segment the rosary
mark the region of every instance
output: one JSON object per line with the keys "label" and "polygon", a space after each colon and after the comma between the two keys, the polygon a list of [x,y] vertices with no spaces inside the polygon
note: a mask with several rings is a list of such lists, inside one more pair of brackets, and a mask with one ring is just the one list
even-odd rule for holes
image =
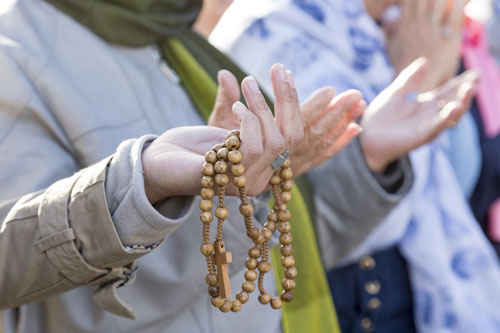
{"label": "rosary", "polygon": [[[201,180],[202,185],[200,206],[201,212],[200,219],[202,223],[202,243],[200,250],[205,257],[208,269],[206,280],[212,304],[223,312],[238,312],[243,304],[247,302],[250,294],[255,290],[255,281],[257,280],[259,295],[258,299],[261,304],[271,304],[272,309],[281,309],[283,301],[290,302],[293,298],[293,290],[296,284],[294,279],[297,275],[297,270],[294,266],[295,260],[293,256],[291,228],[289,221],[291,217],[286,204],[291,200],[292,178],[293,174],[290,165],[289,154],[279,155],[272,165],[275,171],[269,182],[274,199],[274,209],[269,213],[267,221],[261,231],[254,226],[252,218],[253,208],[246,195],[246,179],[244,175],[245,168],[241,162],[243,155],[238,149],[241,143],[239,131],[233,130],[227,134],[225,143],[216,145],[205,154],[205,162],[202,167],[203,176]],[[248,250],[249,257],[245,263],[247,269],[244,274],[245,280],[242,285],[242,290],[237,293],[235,299],[231,300],[231,291],[227,265],[232,262],[231,252],[227,252],[222,238],[223,230],[223,224],[229,213],[224,201],[225,187],[229,181],[228,173],[229,164],[233,177],[232,182],[238,188],[241,201],[239,210],[244,219],[247,235],[255,245]],[[285,278],[282,282],[283,291],[280,297],[272,297],[264,288],[263,283],[264,275],[271,270],[271,264],[269,258],[269,241],[277,228],[280,233],[279,240],[281,244],[281,263],[285,270]],[[216,237],[214,244],[210,240],[210,225],[213,219],[212,211],[213,205],[212,199],[215,194],[213,185],[217,186],[218,206],[215,210],[215,215],[218,220]]]}

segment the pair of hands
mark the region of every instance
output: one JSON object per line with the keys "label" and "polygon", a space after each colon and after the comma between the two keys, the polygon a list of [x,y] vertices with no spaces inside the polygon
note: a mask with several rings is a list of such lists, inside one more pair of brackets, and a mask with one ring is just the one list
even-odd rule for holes
{"label": "pair of hands", "polygon": [[387,52],[397,73],[401,73],[412,61],[419,57],[426,57],[432,70],[420,83],[419,91],[427,91],[433,89],[443,84],[455,76],[459,67],[464,8],[469,0],[402,0],[400,4],[402,16],[398,22],[384,26],[387,39]]}
{"label": "pair of hands", "polygon": [[[290,151],[295,176],[307,171],[328,159],[343,148],[356,136],[361,132],[361,128],[353,122],[364,112],[366,105],[358,91],[349,91],[337,96],[333,88],[324,88],[317,91],[300,106],[292,76],[282,65],[277,64],[271,68],[271,78],[275,99],[274,117],[256,83],[252,77],[248,77],[243,80],[241,87],[248,108],[239,102],[240,90],[236,78],[227,71],[221,71],[218,76],[219,90],[214,110],[207,126],[175,128],[166,132],[149,145],[143,152],[142,158],[146,195],[152,204],[164,198],[181,195],[196,195],[200,192],[201,166],[204,160],[204,154],[216,144],[224,142],[227,129],[239,128],[241,132],[241,150],[247,179],[247,193],[252,197],[265,191],[273,171],[271,164],[278,154]],[[226,192],[230,195],[236,195],[238,190],[229,184]]]}

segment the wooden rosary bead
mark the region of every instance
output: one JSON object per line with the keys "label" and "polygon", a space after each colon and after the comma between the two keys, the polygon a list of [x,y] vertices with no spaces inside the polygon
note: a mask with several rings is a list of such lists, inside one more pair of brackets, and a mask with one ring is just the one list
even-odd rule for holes
{"label": "wooden rosary bead", "polygon": [[261,230],[261,233],[264,239],[266,240],[270,240],[272,237],[272,231],[269,229],[265,227]]}
{"label": "wooden rosary bead", "polygon": [[209,176],[203,176],[201,180],[201,185],[206,188],[212,188],[214,185],[214,178]]}
{"label": "wooden rosary bead", "polygon": [[290,267],[285,270],[285,277],[289,279],[295,279],[298,273],[297,269],[294,267]]}
{"label": "wooden rosary bead", "polygon": [[242,288],[244,292],[250,293],[254,291],[255,290],[255,286],[254,282],[250,281],[246,281],[242,284]]}
{"label": "wooden rosary bead", "polygon": [[254,228],[255,229],[247,230],[247,236],[253,240],[254,239],[258,238],[259,234],[260,234],[258,230]]}
{"label": "wooden rosary bead", "polygon": [[293,256],[284,256],[286,257],[282,257],[281,262],[283,267],[289,268],[293,267],[295,264],[295,260]]}
{"label": "wooden rosary bead", "polygon": [[228,156],[228,152],[229,152],[227,148],[223,147],[217,151],[217,158],[218,160],[222,160],[226,161]]}
{"label": "wooden rosary bead", "polygon": [[233,164],[231,167],[231,171],[234,176],[242,176],[244,174],[245,170],[243,164]]}
{"label": "wooden rosary bead", "polygon": [[214,166],[212,163],[205,162],[202,166],[202,171],[203,175],[208,176],[213,176],[215,172]]}
{"label": "wooden rosary bead", "polygon": [[285,279],[282,280],[282,285],[284,289],[284,290],[289,291],[293,290],[295,288],[296,284],[296,282],[294,280],[285,278]]}
{"label": "wooden rosary bead", "polygon": [[251,258],[258,259],[260,257],[261,253],[261,252],[260,248],[253,246],[255,247],[250,248],[248,252],[248,253]]}
{"label": "wooden rosary bead", "polygon": [[271,300],[271,295],[268,293],[266,292],[259,295],[258,299],[261,304],[268,304]]}
{"label": "wooden rosary bead", "polygon": [[233,305],[231,300],[225,300],[224,304],[220,307],[220,310],[223,312],[227,312],[231,311],[232,307],[232,305]]}
{"label": "wooden rosary bead", "polygon": [[204,223],[211,223],[213,219],[213,216],[211,212],[207,211],[200,213],[200,220]]}
{"label": "wooden rosary bead", "polygon": [[211,188],[202,188],[201,193],[201,197],[204,199],[209,200],[213,198],[215,193],[214,194],[214,190]]}
{"label": "wooden rosary bead", "polygon": [[276,229],[276,223],[271,221],[267,221],[264,225],[264,227],[268,229],[269,229],[273,234]]}
{"label": "wooden rosary bead", "polygon": [[280,175],[281,179],[286,180],[291,180],[293,177],[293,172],[291,168],[282,168],[280,172]]}
{"label": "wooden rosary bead", "polygon": [[228,185],[229,179],[227,174],[217,174],[215,177],[215,181],[217,185],[222,186]]}
{"label": "wooden rosary bead", "polygon": [[283,291],[280,297],[282,301],[286,302],[290,302],[292,301],[294,296],[292,291]]}
{"label": "wooden rosary bead", "polygon": [[[290,220],[291,216],[290,212],[285,207],[285,210],[280,210],[278,213],[278,218],[280,222],[284,222]],[[279,229],[279,226],[278,227]]]}
{"label": "wooden rosary bead", "polygon": [[205,255],[209,255],[213,253],[214,249],[213,244],[211,243],[205,243],[200,246],[200,251]]}
{"label": "wooden rosary bead", "polygon": [[226,146],[229,150],[238,149],[240,146],[240,141],[238,137],[234,136],[231,136],[226,139]]}
{"label": "wooden rosary bead", "polygon": [[228,216],[229,213],[227,208],[219,207],[217,207],[215,211],[215,215],[218,219],[223,220],[225,220]]}
{"label": "wooden rosary bead", "polygon": [[284,233],[279,236],[280,243],[284,245],[288,245],[292,243],[293,238],[291,234],[289,233]]}
{"label": "wooden rosary bead", "polygon": [[211,150],[212,151],[208,151],[205,155],[205,161],[209,163],[213,164],[217,162],[217,155],[215,151]]}
{"label": "wooden rosary bead", "polygon": [[264,261],[262,261],[258,263],[258,270],[262,273],[266,273],[270,271],[271,270],[271,266],[270,262]]}
{"label": "wooden rosary bead", "polygon": [[249,203],[247,204],[240,204],[239,208],[240,212],[243,216],[252,216],[253,212],[253,206]]}
{"label": "wooden rosary bead", "polygon": [[237,299],[235,299],[231,301],[232,303],[232,307],[231,311],[235,312],[239,312],[241,309],[242,303]]}
{"label": "wooden rosary bead", "polygon": [[247,258],[245,264],[245,266],[249,269],[255,269],[257,266],[258,265],[258,261],[256,259],[252,258]]}
{"label": "wooden rosary bead", "polygon": [[232,179],[234,186],[241,188],[239,187],[244,187],[246,184],[246,177],[244,176],[237,176]]}
{"label": "wooden rosary bead", "polygon": [[207,284],[210,286],[216,286],[218,283],[217,275],[213,274],[207,274],[205,279]]}
{"label": "wooden rosary bead", "polygon": [[219,296],[215,297],[214,296],[211,300],[212,305],[218,308],[219,308],[224,305],[225,301],[226,300]]}
{"label": "wooden rosary bead", "polygon": [[[283,211],[287,210],[287,205],[283,203],[280,205],[278,205],[277,210],[279,211]],[[278,218],[279,220],[279,216],[278,214]]]}
{"label": "wooden rosary bead", "polygon": [[219,144],[214,145],[212,148],[213,151],[217,153],[220,149],[224,147],[224,144],[223,143],[219,143]]}
{"label": "wooden rosary bead", "polygon": [[282,222],[278,224],[278,229],[280,232],[281,233],[285,233],[290,232],[291,228],[291,226],[289,222]]}
{"label": "wooden rosary bead", "polygon": [[282,164],[282,168],[289,168],[291,164],[291,162],[290,158],[288,159]]}
{"label": "wooden rosary bead", "polygon": [[290,192],[286,191],[282,191],[281,194],[283,202],[288,203],[290,200],[291,202],[292,197]]}
{"label": "wooden rosary bead", "polygon": [[242,156],[241,152],[237,150],[233,150],[228,153],[228,158],[229,162],[234,163],[232,164],[237,164],[241,162],[242,158]]}
{"label": "wooden rosary bead", "polygon": [[267,218],[269,221],[274,222],[278,222],[278,217],[276,212],[275,211],[271,211],[268,215]]}
{"label": "wooden rosary bead", "polygon": [[253,240],[255,244],[259,244],[259,245],[264,243],[266,241],[263,235],[259,232],[257,237],[253,239]]}
{"label": "wooden rosary bead", "polygon": [[234,129],[232,130],[226,134],[226,139],[232,136],[237,136],[235,137],[240,138],[240,131],[236,129]]}
{"label": "wooden rosary bead", "polygon": [[236,295],[236,299],[237,299],[243,304],[244,304],[249,300],[249,296],[247,292],[243,291],[239,291]]}
{"label": "wooden rosary bead", "polygon": [[211,211],[213,207],[213,203],[212,200],[211,200],[205,199],[207,200],[202,200],[199,202],[199,206],[202,211]]}
{"label": "wooden rosary bead", "polygon": [[274,309],[280,309],[282,306],[282,301],[280,297],[272,297],[271,302],[271,307]]}
{"label": "wooden rosary bead", "polygon": [[214,166],[215,172],[220,173],[226,173],[227,171],[228,166],[226,162],[224,161],[217,161]]}
{"label": "wooden rosary bead", "polygon": [[246,280],[251,281],[255,281],[258,277],[258,275],[256,271],[254,270],[247,270],[244,275]]}
{"label": "wooden rosary bead", "polygon": [[291,190],[293,186],[293,182],[290,180],[286,180],[281,183],[281,190],[284,191],[291,191]]}
{"label": "wooden rosary bead", "polygon": [[208,288],[208,292],[211,297],[215,297],[219,296],[219,289],[217,287],[213,286],[209,286]]}
{"label": "wooden rosary bead", "polygon": [[276,185],[280,184],[281,180],[280,176],[276,174],[273,174],[269,182],[270,185]]}
{"label": "wooden rosary bead", "polygon": [[284,256],[289,256],[293,254],[293,249],[291,245],[282,245],[280,249],[281,254]]}

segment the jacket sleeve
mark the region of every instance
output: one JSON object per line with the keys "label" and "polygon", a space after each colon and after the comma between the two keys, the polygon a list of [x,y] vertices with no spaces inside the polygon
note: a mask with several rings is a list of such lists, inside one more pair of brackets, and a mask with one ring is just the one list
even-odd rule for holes
{"label": "jacket sleeve", "polygon": [[[140,158],[143,146],[155,137],[148,136],[124,142],[114,155],[81,170],[70,142],[65,136],[48,108],[17,66],[0,52],[0,189],[0,309],[12,308],[84,285],[95,285],[94,301],[103,308],[118,315],[135,318],[133,310],[119,299],[116,288],[133,280],[134,260],[150,251],[186,219],[193,204],[193,198],[173,198],[174,204],[168,201],[160,207],[152,207],[147,201],[144,191]],[[123,244],[119,230],[128,230],[130,235],[135,231],[126,226],[132,221],[137,226],[143,225],[142,244]],[[127,173],[127,182],[116,182],[123,177],[123,172]],[[137,203],[142,204],[141,209],[137,209]]]}

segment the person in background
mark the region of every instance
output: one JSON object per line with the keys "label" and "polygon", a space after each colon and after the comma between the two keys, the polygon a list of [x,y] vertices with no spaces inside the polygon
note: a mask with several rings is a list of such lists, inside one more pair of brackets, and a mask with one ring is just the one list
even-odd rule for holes
{"label": "person in background", "polygon": [[[448,139],[447,134],[409,154],[416,177],[416,182],[410,194],[391,214],[359,247],[347,253],[330,245],[331,238],[320,238],[320,246],[330,248],[323,257],[342,329],[346,332],[370,331],[381,332],[405,331],[440,332],[498,331],[500,323],[498,285],[500,277],[498,261],[475,220],[461,190],[461,183],[456,178],[447,153]],[[460,64],[462,13],[466,1],[343,1],[283,0],[270,2],[258,1],[250,6],[244,1],[236,1],[228,10],[210,37],[212,43],[232,56],[242,66],[266,83],[262,70],[270,62],[279,60],[291,68],[296,78],[296,85],[300,95],[324,85],[334,85],[342,91],[353,87],[361,90],[370,104],[360,122],[364,130],[355,144],[361,145],[367,165],[376,170],[380,165],[371,163],[364,146],[381,140],[376,156],[385,156],[397,149],[401,140],[394,139],[399,135],[418,136],[421,130],[418,122],[409,122],[407,127],[390,127],[389,112],[377,122],[371,122],[378,114],[370,110],[385,101],[395,75],[403,70],[415,57],[426,56],[428,69],[413,86],[398,98],[413,107],[430,95],[426,91],[448,91],[444,82],[455,82],[457,78],[452,79]],[[325,207],[321,194],[333,190],[323,180],[341,158],[341,154],[307,174],[313,185],[315,204]],[[469,168],[477,173],[480,166],[480,155],[472,155]],[[338,228],[331,231],[339,235],[334,241],[355,231]],[[394,116],[404,114],[404,105],[391,110]],[[327,220],[331,216],[319,216],[315,222]],[[471,151],[469,146],[463,146],[464,155]],[[398,5],[395,16],[391,5]],[[470,115],[463,120],[474,123]],[[317,227],[318,236],[324,233]]]}
{"label": "person in background", "polygon": [[201,35],[207,38],[213,30],[223,14],[231,4],[234,0],[203,0],[203,6],[199,15],[192,28]]}

